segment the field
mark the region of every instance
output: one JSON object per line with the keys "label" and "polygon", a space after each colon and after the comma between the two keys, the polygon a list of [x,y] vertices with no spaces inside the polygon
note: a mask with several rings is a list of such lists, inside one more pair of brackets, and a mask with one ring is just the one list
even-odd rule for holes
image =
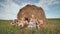
{"label": "field", "polygon": [[11,20],[0,20],[0,34],[60,34],[60,19],[48,19],[48,20],[45,26],[41,27],[39,30],[31,29],[33,30],[24,29],[20,29],[20,28],[16,26],[12,26],[10,23],[13,21]]}

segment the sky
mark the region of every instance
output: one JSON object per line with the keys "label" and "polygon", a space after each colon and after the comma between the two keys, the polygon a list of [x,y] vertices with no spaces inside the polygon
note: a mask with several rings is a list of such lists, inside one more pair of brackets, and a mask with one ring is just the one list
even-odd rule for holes
{"label": "sky", "polygon": [[21,8],[25,7],[24,6],[28,4],[35,5],[39,7],[42,7],[45,13],[47,19],[48,18],[60,18],[60,0],[0,0],[0,19],[16,19],[17,18],[17,14]]}

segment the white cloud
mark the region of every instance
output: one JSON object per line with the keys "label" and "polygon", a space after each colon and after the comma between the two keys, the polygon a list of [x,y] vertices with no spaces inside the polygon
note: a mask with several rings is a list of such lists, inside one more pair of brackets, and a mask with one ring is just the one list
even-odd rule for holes
{"label": "white cloud", "polygon": [[49,5],[60,4],[60,1],[58,0],[40,0],[39,4],[40,3],[42,4]]}
{"label": "white cloud", "polygon": [[[5,12],[0,13],[0,19],[15,19],[20,8],[21,7],[13,2],[11,1],[13,0],[5,0],[5,3],[3,5],[2,3],[0,4],[4,6],[4,8],[3,7],[1,11],[3,11]],[[3,9],[4,9],[4,10],[3,10]]]}
{"label": "white cloud", "polygon": [[[44,10],[49,10],[49,8],[48,7],[49,5],[60,4],[60,0],[40,0],[38,3],[31,3],[31,1],[26,0],[26,1],[24,0],[24,2],[22,2],[22,5],[19,5],[17,3],[13,2],[13,0],[4,0],[6,2],[2,3],[0,2],[0,5],[2,5],[4,8],[1,8],[0,12],[3,11],[2,13],[0,13],[0,19],[15,19],[17,17],[17,14],[20,8],[24,7],[25,5],[27,5],[27,4],[32,4],[40,7],[41,6]],[[21,4],[20,2],[23,1],[23,0],[20,1],[18,0],[15,0],[18,1],[18,3],[20,3]],[[38,0],[37,0],[38,1]],[[28,1],[28,2],[27,2]],[[4,9],[4,10],[3,9]]]}
{"label": "white cloud", "polygon": [[45,10],[49,10],[48,6],[58,4],[60,4],[60,0],[41,0],[37,3],[34,4],[36,5],[43,8]]}

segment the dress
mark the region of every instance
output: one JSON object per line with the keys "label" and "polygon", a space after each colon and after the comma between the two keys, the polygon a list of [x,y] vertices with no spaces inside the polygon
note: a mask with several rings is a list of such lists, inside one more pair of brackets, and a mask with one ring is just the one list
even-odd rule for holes
{"label": "dress", "polygon": [[36,28],[36,20],[35,19],[31,19],[28,26],[29,30],[31,28]]}

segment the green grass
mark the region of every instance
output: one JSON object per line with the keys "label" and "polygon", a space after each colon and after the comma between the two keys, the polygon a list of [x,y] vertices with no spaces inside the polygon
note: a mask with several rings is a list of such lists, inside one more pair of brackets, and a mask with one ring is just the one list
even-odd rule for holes
{"label": "green grass", "polygon": [[39,30],[31,29],[33,30],[24,29],[20,29],[20,28],[16,26],[12,26],[10,23],[13,21],[11,20],[0,20],[0,34],[60,34],[60,19],[48,19],[48,20],[45,26],[41,27]]}

